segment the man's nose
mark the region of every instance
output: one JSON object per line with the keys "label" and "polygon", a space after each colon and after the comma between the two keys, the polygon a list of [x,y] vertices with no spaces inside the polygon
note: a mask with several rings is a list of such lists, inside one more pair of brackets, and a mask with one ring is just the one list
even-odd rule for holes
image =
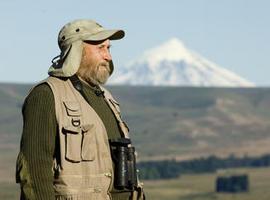
{"label": "man's nose", "polygon": [[110,61],[112,60],[112,58],[111,54],[109,50],[107,50],[103,53],[105,54],[103,55],[105,60]]}

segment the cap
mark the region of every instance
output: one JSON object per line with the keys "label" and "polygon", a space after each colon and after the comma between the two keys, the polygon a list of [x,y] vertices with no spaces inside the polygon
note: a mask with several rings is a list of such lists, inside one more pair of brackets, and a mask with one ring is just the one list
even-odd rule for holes
{"label": "cap", "polygon": [[[82,46],[83,41],[100,41],[108,39],[113,40],[117,40],[122,38],[125,36],[125,32],[123,30],[111,29],[106,29],[93,20],[81,19],[80,20],[76,20],[68,23],[61,29],[58,35],[58,44],[61,51],[60,55],[56,57],[58,60],[53,59],[52,64],[49,69],[48,73],[52,76],[65,77],[69,77],[75,74],[78,70],[81,60],[82,52],[83,44]],[[113,71],[113,64],[114,63],[110,62],[110,66]]]}
{"label": "cap", "polygon": [[61,50],[65,48],[65,46],[69,45],[73,42],[78,40],[87,41],[101,41],[107,39],[113,40],[117,40],[123,38],[125,34],[126,33],[122,30],[117,30],[111,29],[113,30],[106,29],[99,24],[93,20],[88,20],[83,19],[79,20],[76,20],[69,23],[64,26],[60,31],[58,37],[58,44]]}

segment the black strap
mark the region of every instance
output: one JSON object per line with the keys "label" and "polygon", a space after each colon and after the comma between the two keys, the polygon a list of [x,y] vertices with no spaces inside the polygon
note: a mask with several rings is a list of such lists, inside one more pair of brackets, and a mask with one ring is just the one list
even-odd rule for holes
{"label": "black strap", "polygon": [[131,145],[131,140],[129,138],[125,138],[121,137],[123,138],[111,139],[109,141],[112,146],[124,146],[127,147],[130,143]]}
{"label": "black strap", "polygon": [[86,101],[87,102],[88,102],[85,94],[83,91],[83,86],[77,75],[74,75],[70,77],[69,78],[74,88],[79,92],[80,92],[80,93]]}

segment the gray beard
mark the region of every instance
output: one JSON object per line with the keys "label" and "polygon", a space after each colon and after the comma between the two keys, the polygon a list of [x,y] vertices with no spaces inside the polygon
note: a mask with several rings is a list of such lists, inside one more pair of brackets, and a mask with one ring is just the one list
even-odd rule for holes
{"label": "gray beard", "polygon": [[90,68],[90,69],[87,67],[80,67],[77,73],[78,77],[79,76],[85,81],[90,84],[99,85],[99,84],[104,85],[107,81],[110,75],[110,70],[109,65],[102,63],[100,64],[94,68],[94,70]]}

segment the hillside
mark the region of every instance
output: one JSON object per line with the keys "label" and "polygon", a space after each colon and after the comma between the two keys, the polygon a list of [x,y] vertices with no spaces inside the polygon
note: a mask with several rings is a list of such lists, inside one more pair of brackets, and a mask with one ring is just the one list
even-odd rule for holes
{"label": "hillside", "polygon": [[[269,152],[270,136],[269,132],[270,128],[270,88],[207,88],[185,87],[152,87],[124,86],[115,86],[110,88],[115,97],[120,102],[123,113],[123,117],[129,125],[132,137],[140,156],[140,160],[177,158],[178,159],[186,159],[213,154],[224,156],[233,153],[237,155],[258,155]],[[1,150],[0,157],[0,172],[1,180],[10,180],[14,175],[14,169],[9,166],[14,166],[16,157],[18,151],[21,132],[22,127],[21,108],[24,97],[31,85],[7,84],[0,84],[0,145]]]}
{"label": "hillside", "polygon": [[269,133],[270,127],[270,108],[269,110],[270,99],[269,88],[202,88],[180,87],[176,88],[172,87],[134,87],[131,89],[127,87],[118,87],[114,88],[114,94],[118,96],[122,105],[125,116],[131,128],[131,133],[143,159],[156,159],[172,157],[176,157],[182,159],[207,155],[211,154],[226,155],[233,153],[242,155],[245,154],[258,154],[269,152],[270,137]]}

